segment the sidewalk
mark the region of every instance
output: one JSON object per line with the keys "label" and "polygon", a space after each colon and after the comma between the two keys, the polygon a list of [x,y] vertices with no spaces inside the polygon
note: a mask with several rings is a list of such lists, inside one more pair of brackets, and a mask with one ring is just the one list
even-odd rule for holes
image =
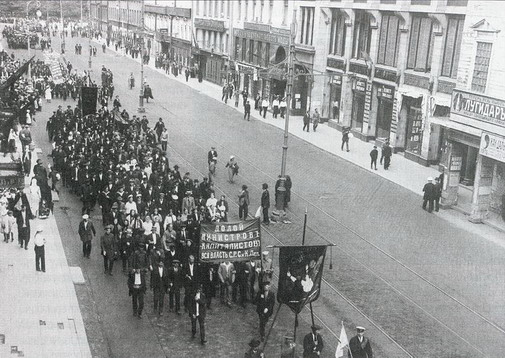
{"label": "sidewalk", "polygon": [[[355,138],[350,139],[350,152],[340,150],[342,135],[341,131],[329,127],[327,123],[318,125],[317,132],[312,132],[312,125],[309,132],[303,132],[303,116],[290,116],[289,133],[323,150],[365,169],[370,170],[375,174],[419,195],[422,196],[422,189],[428,177],[436,177],[440,174],[438,170],[431,167],[422,166],[407,159],[401,154],[393,154],[391,161],[391,166],[386,172],[381,165],[377,171],[370,169],[370,152],[373,148],[374,142],[364,142]],[[499,216],[491,215],[482,225],[470,223],[467,217],[469,213],[467,205],[446,210],[435,213],[452,224],[496,243],[505,248],[505,241],[503,237],[505,230],[505,223]],[[224,104],[221,100],[222,90],[221,86],[207,81],[198,82],[197,78],[191,78],[186,82],[184,74],[180,74],[176,77],[172,75],[167,75],[163,69],[155,69],[153,57],[149,65],[145,66],[172,79],[184,84]],[[251,120],[258,120],[284,130],[285,122],[280,116],[275,120],[270,111],[265,118],[261,117],[258,111],[254,110],[254,104],[251,99],[252,108],[251,113]],[[234,107],[234,99],[228,100],[228,106],[236,109],[239,113],[236,118],[243,119],[242,96],[238,107]],[[116,52],[113,46],[106,49],[117,54],[115,56],[123,56],[120,51]],[[133,59],[128,55],[123,55],[140,64],[140,58]],[[149,83],[149,76],[144,72],[145,77]],[[93,39],[96,42],[102,43]]]}
{"label": "sidewalk", "polygon": [[[72,278],[71,269],[68,265],[54,215],[50,215],[46,220],[37,219],[31,220],[31,238],[27,250],[20,248],[15,237],[14,242],[0,243],[0,301],[3,305],[0,309],[0,357],[69,358],[73,357],[88,358],[91,354]],[[46,272],[36,272],[35,267],[35,257],[33,237],[38,227],[42,228],[46,241],[45,248]],[[78,277],[83,275],[78,268],[73,273]],[[37,158],[35,154],[32,163],[36,162]]]}

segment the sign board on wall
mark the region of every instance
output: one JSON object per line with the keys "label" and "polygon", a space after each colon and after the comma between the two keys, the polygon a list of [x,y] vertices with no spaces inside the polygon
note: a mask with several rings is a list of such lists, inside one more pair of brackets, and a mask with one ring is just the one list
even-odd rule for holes
{"label": "sign board on wall", "polygon": [[467,92],[455,89],[452,94],[451,114],[455,114],[459,115],[484,122],[489,123],[503,127],[505,127],[505,100],[489,97],[484,95]]}
{"label": "sign board on wall", "polygon": [[481,139],[480,150],[480,154],[487,157],[497,160],[501,162],[505,162],[505,138],[489,133],[483,133]]}

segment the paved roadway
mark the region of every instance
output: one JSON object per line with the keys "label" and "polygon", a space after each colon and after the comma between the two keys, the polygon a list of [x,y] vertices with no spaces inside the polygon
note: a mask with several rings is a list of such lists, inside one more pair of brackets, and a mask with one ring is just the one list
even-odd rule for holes
{"label": "paved roadway", "polygon": [[[307,244],[333,243],[333,271],[326,266],[322,297],[313,305],[317,320],[325,327],[323,334],[326,342],[325,357],[333,357],[341,321],[345,323],[349,335],[353,334],[352,327],[358,324],[366,326],[378,357],[501,357],[504,346],[505,317],[502,304],[504,293],[503,249],[421,210],[419,196],[350,163],[327,153],[304,141],[291,137],[287,171],[293,180],[293,193],[289,212],[292,224],[263,227],[265,244],[300,244],[304,210],[309,211]],[[103,276],[101,258],[95,249],[92,261],[83,261],[76,229],[79,221],[80,205],[77,199],[65,192],[55,211],[69,264],[82,266],[88,284],[77,289],[92,351],[96,357],[118,357],[163,356],[200,357],[210,356],[235,357],[241,355],[257,328],[257,320],[251,307],[227,309],[217,305],[210,315],[208,325],[209,344],[204,348],[189,340],[189,319],[170,316],[158,319],[150,315],[141,322],[132,318],[124,277],[118,273],[113,277]],[[241,184],[248,184],[251,194],[253,211],[259,204],[262,182],[268,182],[272,188],[280,168],[282,131],[258,121],[245,122],[237,112],[187,86],[146,67],[145,74],[155,97],[154,103],[146,104],[148,118],[153,123],[162,116],[170,131],[169,156],[171,165],[177,164],[198,179],[206,172],[206,153],[212,144],[216,146],[220,156],[217,181],[218,190],[234,202]],[[116,92],[129,112],[136,113],[138,90],[130,91],[126,88],[128,73],[135,72],[138,81],[139,64],[108,51],[93,58],[94,75],[98,81],[101,64],[113,70]],[[269,356],[278,355],[280,338],[292,329],[293,316],[283,309],[267,349]],[[236,184],[227,184],[224,163],[231,153],[238,158],[241,174]],[[74,39],[67,39],[67,57],[77,69],[87,68],[87,56],[73,54]],[[38,115],[36,139],[45,152],[51,150],[43,130],[45,119]],[[298,337],[308,331],[309,318],[306,312],[302,317]],[[153,307],[148,294],[147,313]],[[59,39],[54,39],[53,47],[59,49]],[[237,208],[232,205],[233,217],[237,216]],[[82,39],[83,48],[87,49],[87,40]],[[56,107],[59,100],[49,106]]]}

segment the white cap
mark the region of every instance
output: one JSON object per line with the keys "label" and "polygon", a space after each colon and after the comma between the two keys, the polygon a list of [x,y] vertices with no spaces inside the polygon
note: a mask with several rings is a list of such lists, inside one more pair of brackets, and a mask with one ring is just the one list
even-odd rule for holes
{"label": "white cap", "polygon": [[433,178],[432,177],[428,177],[427,180],[429,181],[433,181]]}
{"label": "white cap", "polygon": [[82,216],[82,219],[89,219],[89,215],[85,214]]}

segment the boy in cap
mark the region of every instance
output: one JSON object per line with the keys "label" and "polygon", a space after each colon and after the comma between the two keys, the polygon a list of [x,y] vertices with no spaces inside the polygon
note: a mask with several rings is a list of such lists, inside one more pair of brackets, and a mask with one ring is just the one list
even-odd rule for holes
{"label": "boy in cap", "polygon": [[356,326],[357,335],[350,339],[349,344],[349,358],[373,358],[373,355],[369,339],[366,337],[364,337],[365,328],[361,326]]}
{"label": "boy in cap", "polygon": [[318,331],[320,331],[321,327],[317,325],[311,325],[311,333],[307,334],[304,338],[303,345],[304,350],[303,353],[303,358],[316,358],[320,356],[324,346],[322,338]]}

